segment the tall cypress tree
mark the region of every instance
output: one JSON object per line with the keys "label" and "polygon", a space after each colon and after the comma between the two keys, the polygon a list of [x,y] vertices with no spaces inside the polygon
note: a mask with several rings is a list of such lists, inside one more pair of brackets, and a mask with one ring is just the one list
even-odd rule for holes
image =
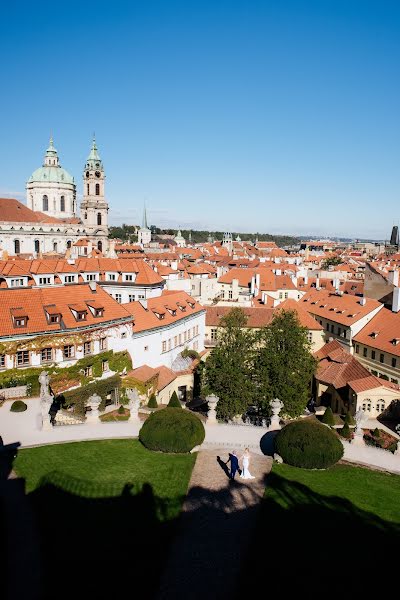
{"label": "tall cypress tree", "polygon": [[221,319],[217,340],[218,343],[205,363],[202,375],[203,394],[213,393],[220,397],[217,406],[217,418],[224,420],[231,418],[238,414],[243,414],[254,399],[254,389],[252,377],[254,338],[253,332],[246,328],[247,317],[241,309],[235,307],[226,316]]}
{"label": "tall cypress tree", "polygon": [[300,325],[296,311],[282,311],[277,312],[270,324],[257,333],[257,350],[254,357],[254,379],[257,392],[257,401],[264,411],[268,410],[270,400],[277,397],[283,402],[284,406],[282,412],[294,417],[299,416],[305,409],[310,393],[311,381],[317,367],[317,361],[311,354],[311,344],[308,339],[308,330]]}

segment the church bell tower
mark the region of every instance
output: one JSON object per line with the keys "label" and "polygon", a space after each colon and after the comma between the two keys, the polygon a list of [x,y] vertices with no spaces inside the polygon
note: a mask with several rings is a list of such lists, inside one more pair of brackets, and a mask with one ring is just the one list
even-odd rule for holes
{"label": "church bell tower", "polygon": [[108,238],[108,204],[104,196],[105,178],[103,164],[98,152],[95,138],[93,138],[92,147],[89,155],[85,164],[83,175],[83,196],[81,204],[81,219],[85,226],[86,232],[97,240],[97,248],[104,251],[104,238]]}

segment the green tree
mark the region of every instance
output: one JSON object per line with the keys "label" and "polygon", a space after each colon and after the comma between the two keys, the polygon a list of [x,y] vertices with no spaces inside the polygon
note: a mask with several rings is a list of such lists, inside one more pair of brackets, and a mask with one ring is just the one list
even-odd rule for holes
{"label": "green tree", "polygon": [[252,368],[254,341],[254,335],[250,330],[246,329],[247,317],[241,309],[235,307],[226,316],[221,319],[216,346],[207,360],[202,371],[202,390],[204,394],[214,393],[220,398],[217,407],[217,418],[226,420],[246,411],[249,405],[253,402],[254,392],[252,377]]}
{"label": "green tree", "polygon": [[327,425],[331,426],[335,425],[335,420],[331,407],[328,406],[325,411],[322,417],[321,422]]}
{"label": "green tree", "polygon": [[148,407],[151,408],[158,408],[158,405],[157,400],[155,394],[152,394],[150,397],[148,404]]}
{"label": "green tree", "polygon": [[329,266],[336,266],[342,264],[342,259],[338,256],[331,256],[324,260],[321,265],[321,268],[325,270],[329,268]]}
{"label": "green tree", "polygon": [[177,408],[181,408],[181,404],[176,393],[176,391],[175,390],[172,394],[168,404],[167,407]]}
{"label": "green tree", "polygon": [[308,339],[308,330],[300,324],[296,312],[280,310],[274,317],[271,323],[257,333],[257,349],[254,359],[254,379],[257,402],[263,412],[269,412],[269,401],[274,398],[279,398],[284,404],[283,412],[293,417],[299,416],[304,410],[309,398],[311,381],[317,367],[317,361],[311,353],[311,344]]}

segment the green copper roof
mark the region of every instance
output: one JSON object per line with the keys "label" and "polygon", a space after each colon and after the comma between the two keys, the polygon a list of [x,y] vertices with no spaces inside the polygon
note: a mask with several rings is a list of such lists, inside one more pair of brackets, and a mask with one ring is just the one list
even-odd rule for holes
{"label": "green copper roof", "polygon": [[66,170],[59,166],[42,166],[33,172],[33,173],[27,182],[49,182],[74,184],[74,179]]}
{"label": "green copper roof", "polygon": [[95,138],[93,138],[91,150],[87,159],[85,168],[100,170],[104,169],[103,168],[102,161],[98,153],[97,147],[96,143]]}
{"label": "green copper roof", "polygon": [[53,143],[53,139],[51,136],[50,139],[49,146],[46,152],[46,156],[52,156],[52,157],[57,155],[57,151],[54,147]]}

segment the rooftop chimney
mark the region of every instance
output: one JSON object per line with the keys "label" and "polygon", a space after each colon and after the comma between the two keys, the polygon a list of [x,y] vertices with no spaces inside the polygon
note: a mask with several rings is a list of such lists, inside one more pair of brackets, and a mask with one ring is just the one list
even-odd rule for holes
{"label": "rooftop chimney", "polygon": [[359,303],[361,306],[365,306],[366,302],[366,298],[364,296],[360,298]]}
{"label": "rooftop chimney", "polygon": [[400,309],[400,288],[397,286],[395,286],[393,291],[392,304],[392,311],[396,313],[398,313]]}
{"label": "rooftop chimney", "polygon": [[89,281],[89,286],[92,292],[96,292],[97,290],[97,285],[96,281]]}
{"label": "rooftop chimney", "polygon": [[139,302],[146,311],[148,308],[148,306],[147,299],[140,299]]}

